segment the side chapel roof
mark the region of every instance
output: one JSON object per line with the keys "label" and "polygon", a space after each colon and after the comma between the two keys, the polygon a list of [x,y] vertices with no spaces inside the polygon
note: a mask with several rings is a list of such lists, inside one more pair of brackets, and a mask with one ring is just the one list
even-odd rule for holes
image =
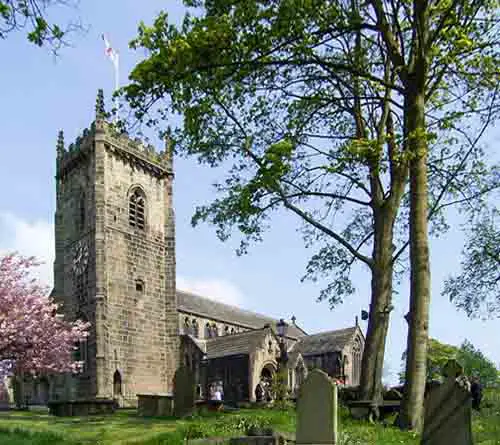
{"label": "side chapel roof", "polygon": [[263,342],[266,336],[271,332],[270,328],[264,328],[262,329],[254,330],[228,335],[205,339],[198,339],[189,334],[188,336],[201,351],[205,354],[207,359],[212,359],[240,355],[247,355],[255,351],[256,347]]}
{"label": "side chapel roof", "polygon": [[340,351],[344,349],[354,338],[355,334],[360,331],[358,326],[352,327],[305,336],[300,338],[293,348],[293,352],[300,352],[303,356],[320,354],[329,352]]}

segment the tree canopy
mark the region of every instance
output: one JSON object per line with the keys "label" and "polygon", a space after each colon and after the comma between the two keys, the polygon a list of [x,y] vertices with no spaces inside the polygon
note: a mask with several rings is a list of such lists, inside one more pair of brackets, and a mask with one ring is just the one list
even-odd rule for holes
{"label": "tree canopy", "polygon": [[[412,245],[427,248],[427,217],[431,218],[431,230],[446,230],[445,208],[464,200],[477,201],[494,186],[479,143],[481,135],[498,115],[499,24],[497,2],[440,1],[418,2],[398,1],[256,0],[186,0],[185,5],[197,8],[193,14],[187,14],[180,28],[169,24],[167,13],[160,13],[151,27],[141,23],[132,47],[146,49],[150,55],[135,67],[123,92],[137,119],[162,129],[174,142],[177,152],[195,156],[207,165],[227,167],[227,175],[216,186],[220,198],[197,209],[192,222],[206,221],[214,225],[222,241],[238,230],[242,236],[239,252],[245,252],[251,242],[261,241],[275,211],[283,209],[293,213],[302,225],[307,245],[316,249],[307,267],[306,276],[314,280],[326,277],[329,282],[319,295],[333,306],[355,290],[349,276],[355,262],[365,265],[371,273],[372,291],[361,384],[381,387],[382,366],[389,315],[392,309],[393,266],[401,260],[408,244],[409,207],[418,208],[421,237]],[[407,186],[411,163],[426,182],[411,202]],[[428,284],[428,264],[423,255],[415,255],[412,270],[426,276],[411,281]],[[184,119],[180,128],[167,128],[169,113],[180,113]],[[416,405],[423,404],[423,375],[408,394],[421,396]],[[422,410],[416,406],[408,411],[418,419]],[[427,326],[426,316],[409,326]],[[425,348],[425,343],[413,335],[412,342]],[[419,287],[429,298],[428,285]],[[408,353],[414,368],[414,353]]]}
{"label": "tree canopy", "polygon": [[15,374],[23,372],[34,374],[78,371],[82,364],[74,359],[74,353],[75,345],[87,337],[89,324],[78,321],[72,322],[65,320],[57,312],[58,306],[52,302],[48,295],[48,290],[38,284],[36,280],[32,279],[30,274],[34,266],[38,265],[34,258],[27,258],[15,254],[0,256],[0,376],[10,373]]}
{"label": "tree canopy", "polygon": [[[433,338],[429,338],[427,361],[427,366],[426,381],[442,379],[442,370],[449,359],[457,359],[464,368],[465,374],[469,377],[479,377],[482,384],[486,386],[494,385],[499,382],[499,371],[493,362],[489,359],[469,341],[465,340],[459,347],[443,343]],[[404,364],[406,361],[406,351],[402,354],[403,368],[399,376],[401,384],[405,379]]]}
{"label": "tree canopy", "polygon": [[500,212],[498,208],[493,208],[489,212],[481,214],[477,220],[473,221],[468,231],[468,239],[463,251],[460,274],[446,280],[443,293],[460,309],[465,311],[469,317],[500,317]]}
{"label": "tree canopy", "polygon": [[56,52],[65,42],[65,38],[68,33],[82,28],[77,21],[68,24],[64,29],[59,25],[51,21],[47,16],[49,9],[63,6],[65,7],[76,8],[79,2],[78,0],[0,0],[0,39],[5,39],[11,31],[16,31],[24,29],[28,30],[27,37],[30,42],[38,46],[48,45]]}

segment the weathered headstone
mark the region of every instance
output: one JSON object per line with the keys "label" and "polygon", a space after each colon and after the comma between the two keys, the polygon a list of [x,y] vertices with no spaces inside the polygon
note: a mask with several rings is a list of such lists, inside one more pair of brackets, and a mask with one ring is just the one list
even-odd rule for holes
{"label": "weathered headstone", "polygon": [[443,370],[445,381],[442,385],[432,388],[429,393],[425,401],[425,406],[424,429],[421,441],[421,445],[473,445],[471,421],[471,395],[466,381],[463,375],[463,367],[455,360],[450,360],[445,366]]}
{"label": "weathered headstone", "polygon": [[337,414],[338,408],[337,385],[331,380],[327,374],[318,369],[314,369],[309,374],[307,378],[300,388],[297,404],[297,417],[296,440],[296,445],[318,444],[333,445],[337,443]]}
{"label": "weathered headstone", "polygon": [[191,370],[187,366],[182,366],[175,371],[174,380],[174,415],[177,417],[181,417],[192,412],[195,406],[196,392],[196,388],[194,376]]}

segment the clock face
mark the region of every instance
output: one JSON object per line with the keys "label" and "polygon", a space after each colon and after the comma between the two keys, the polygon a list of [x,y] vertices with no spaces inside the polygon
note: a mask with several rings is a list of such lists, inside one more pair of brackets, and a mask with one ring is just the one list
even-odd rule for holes
{"label": "clock face", "polygon": [[75,275],[80,275],[86,270],[88,262],[88,257],[89,253],[87,244],[83,240],[79,240],[76,244],[73,251],[72,270]]}

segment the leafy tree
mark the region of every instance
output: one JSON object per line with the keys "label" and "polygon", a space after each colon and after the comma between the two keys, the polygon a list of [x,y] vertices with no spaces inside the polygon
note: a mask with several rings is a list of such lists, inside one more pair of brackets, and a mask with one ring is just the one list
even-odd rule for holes
{"label": "leafy tree", "polygon": [[493,362],[489,359],[478,349],[473,346],[471,342],[465,340],[460,347],[457,354],[458,361],[464,366],[465,374],[469,376],[478,376],[482,384],[486,386],[491,386],[500,383],[499,371]]}
{"label": "leafy tree", "polygon": [[[350,1],[282,1],[190,0],[184,4],[201,8],[195,15],[187,15],[181,28],[170,25],[166,14],[161,12],[151,27],[141,24],[133,47],[148,49],[150,56],[134,68],[124,93],[137,119],[153,126],[164,126],[170,112],[183,114],[182,127],[165,130],[180,153],[191,155],[212,166],[228,166],[229,174],[217,188],[223,197],[197,210],[192,222],[208,221],[216,226],[219,238],[225,241],[236,227],[244,237],[238,253],[244,253],[250,242],[260,241],[273,213],[281,208],[293,213],[302,223],[307,245],[318,249],[307,266],[306,278],[328,277],[329,283],[319,296],[335,306],[354,290],[349,278],[354,262],[366,265],[372,276],[371,300],[361,379],[363,397],[380,397],[385,340],[392,303],[393,273],[409,244],[412,261],[407,397],[402,408],[404,425],[418,430],[422,416],[429,295],[428,235],[427,218],[432,220],[431,230],[445,230],[444,208],[464,200],[476,200],[493,187],[478,143],[479,137],[490,124],[495,113],[498,63],[493,5],[488,2],[470,5],[466,2]],[[470,128],[470,116],[480,123]]]}
{"label": "leafy tree", "polygon": [[463,251],[462,270],[459,275],[446,280],[443,293],[460,309],[465,311],[469,317],[485,316],[494,317],[500,317],[500,211],[495,207],[473,224],[469,232],[468,241]]}
{"label": "leafy tree", "polygon": [[29,373],[35,375],[46,373],[74,372],[80,370],[81,362],[74,361],[73,354],[75,344],[86,338],[89,325],[80,321],[70,322],[63,319],[57,312],[57,306],[49,299],[47,290],[39,285],[36,280],[30,279],[30,273],[33,267],[39,264],[32,258],[27,258],[14,254],[0,257],[0,377],[10,374],[18,374]]}
{"label": "leafy tree", "polygon": [[[458,347],[442,343],[435,339],[429,337],[427,351],[426,380],[428,381],[438,379],[442,376],[442,370],[447,361],[453,358],[457,358],[458,352]],[[407,358],[407,353],[405,350],[402,356],[403,366],[403,370],[399,373],[400,382],[405,383],[405,366]]]}
{"label": "leafy tree", "polygon": [[61,6],[74,7],[78,4],[78,0],[0,0],[0,39],[5,39],[10,32],[27,28],[28,32],[27,36],[29,41],[38,46],[49,45],[56,52],[65,42],[64,38],[70,32],[81,29],[81,25],[77,23],[71,23],[63,30],[59,25],[50,22],[47,18],[47,12],[50,7]]}
{"label": "leafy tree", "polygon": [[[498,383],[498,371],[494,363],[486,357],[480,350],[475,348],[468,340],[465,340],[460,347],[450,345],[442,343],[435,339],[429,338],[428,347],[426,380],[428,381],[441,378],[443,368],[447,361],[453,358],[457,359],[463,366],[465,374],[470,377],[475,376],[479,377],[483,385],[488,386]],[[399,376],[402,384],[405,380],[405,372],[403,368]],[[406,350],[402,356],[403,366],[406,361]]]}

